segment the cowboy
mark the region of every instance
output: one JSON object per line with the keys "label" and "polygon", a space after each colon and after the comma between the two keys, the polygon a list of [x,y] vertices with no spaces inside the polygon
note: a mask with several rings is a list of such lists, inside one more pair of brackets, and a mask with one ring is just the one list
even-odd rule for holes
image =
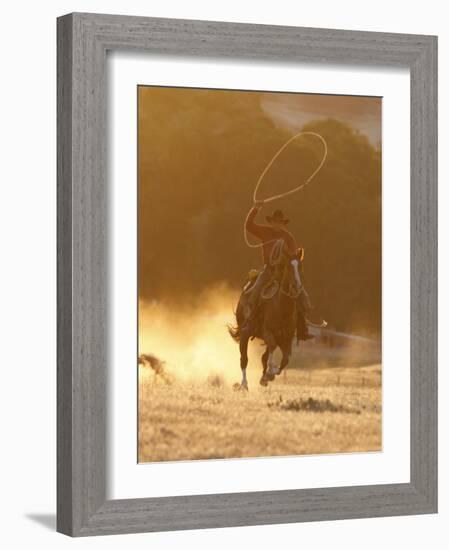
{"label": "cowboy", "polygon": [[307,324],[304,315],[304,304],[308,302],[308,298],[303,287],[300,272],[302,272],[298,250],[295,238],[285,227],[290,221],[285,219],[281,210],[275,210],[271,216],[265,216],[269,225],[262,225],[255,222],[255,218],[263,205],[263,201],[256,201],[246,220],[245,230],[250,233],[261,241],[264,266],[257,277],[248,299],[248,304],[247,323],[254,319],[262,289],[272,280],[273,258],[276,254],[276,248],[279,242],[283,242],[290,257],[290,261],[294,269],[298,287],[302,289],[301,298],[298,302],[297,337],[301,340],[306,340],[313,337],[308,334]]}

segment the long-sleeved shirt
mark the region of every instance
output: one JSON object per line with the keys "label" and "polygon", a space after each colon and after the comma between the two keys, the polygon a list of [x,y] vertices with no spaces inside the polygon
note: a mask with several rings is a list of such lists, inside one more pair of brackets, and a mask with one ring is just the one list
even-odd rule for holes
{"label": "long-sleeved shirt", "polygon": [[247,219],[245,227],[247,231],[257,238],[262,242],[263,262],[268,265],[270,262],[270,256],[276,241],[280,239],[283,239],[288,251],[292,256],[296,254],[297,250],[297,245],[294,236],[287,230],[283,228],[276,228],[272,226],[258,224],[254,221],[258,212],[258,207],[253,207]]}

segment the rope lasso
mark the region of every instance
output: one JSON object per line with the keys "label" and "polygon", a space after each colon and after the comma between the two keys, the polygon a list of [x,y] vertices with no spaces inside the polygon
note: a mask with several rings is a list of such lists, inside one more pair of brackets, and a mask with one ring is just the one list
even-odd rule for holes
{"label": "rope lasso", "polygon": [[[288,145],[302,135],[309,135],[317,137],[323,145],[323,156],[319,164],[312,174],[302,183],[296,187],[286,192],[274,195],[263,200],[262,204],[268,203],[295,193],[305,188],[318,173],[324,165],[328,152],[327,144],[324,138],[319,134],[315,132],[306,131],[300,132],[291,137],[275,154],[265,168],[261,174],[254,189],[253,198],[254,203],[258,202],[257,194],[264,177],[275,161]],[[283,240],[277,244],[278,239],[274,239],[270,241],[262,242],[255,244],[249,242],[246,229],[246,224],[252,209],[251,208],[245,219],[243,231],[245,243],[251,248],[258,248],[268,243],[277,242],[272,252],[276,251],[276,255],[281,251]],[[306,318],[307,325],[317,328],[326,328],[327,322],[322,319],[320,323],[313,323]]]}
{"label": "rope lasso", "polygon": [[[321,135],[315,132],[307,131],[303,131],[294,135],[285,143],[281,147],[272,158],[259,177],[253,193],[253,201],[254,203],[258,202],[257,195],[261,184],[265,176],[275,161],[288,145],[299,137],[305,135],[309,135],[317,137],[323,143],[323,156],[318,166],[310,176],[302,183],[296,187],[288,191],[274,195],[262,201],[263,204],[291,195],[301,190],[309,184],[312,179],[316,176],[321,169],[327,157],[328,150],[326,141]],[[262,247],[264,243],[260,243],[254,244],[249,242],[246,227],[251,210],[251,208],[245,219],[243,230],[245,243],[251,248],[257,248]]]}

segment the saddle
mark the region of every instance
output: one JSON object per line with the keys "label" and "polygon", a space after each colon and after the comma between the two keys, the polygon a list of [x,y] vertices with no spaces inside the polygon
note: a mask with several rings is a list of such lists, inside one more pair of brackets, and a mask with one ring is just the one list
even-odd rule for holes
{"label": "saddle", "polygon": [[[280,282],[279,278],[273,273],[271,280],[262,287],[260,294],[260,298],[264,300],[268,300],[275,296],[278,291],[280,287]],[[243,293],[250,293],[261,271],[253,268],[248,273],[247,280],[243,288]]]}
{"label": "saddle", "polygon": [[[288,270],[285,263],[283,265],[275,264],[261,270],[255,269],[251,269],[248,273],[239,302],[244,312],[244,317],[251,320],[254,329],[252,338],[260,336],[260,329],[265,309],[264,305],[281,291],[288,297],[295,301],[296,307],[296,326],[297,338],[300,340],[306,340],[310,338],[308,332],[306,320],[305,316],[312,308],[308,295],[303,285],[299,287],[292,279],[290,271],[290,277],[288,277]],[[303,280],[302,262],[304,258],[304,248],[297,249],[297,257],[300,263],[299,264],[301,283]],[[263,287],[259,287],[257,291],[252,292],[259,277],[263,273],[264,278]]]}

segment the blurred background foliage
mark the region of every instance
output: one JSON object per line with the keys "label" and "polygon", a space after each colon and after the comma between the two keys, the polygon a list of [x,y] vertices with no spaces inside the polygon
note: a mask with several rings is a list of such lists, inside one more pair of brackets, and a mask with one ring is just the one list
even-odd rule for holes
{"label": "blurred background foliage", "polygon": [[[232,288],[240,289],[249,269],[261,265],[261,250],[249,249],[243,241],[243,222],[252,202],[252,194],[259,175],[276,152],[294,132],[289,128],[276,123],[262,107],[262,100],[272,93],[153,87],[139,87],[138,163],[139,169],[139,297],[144,300],[163,300],[173,303],[189,299],[211,285],[224,281]],[[318,115],[302,128],[320,133],[328,143],[328,156],[325,165],[305,190],[265,206],[258,218],[261,223],[274,208],[281,208],[290,220],[289,228],[305,251],[304,267],[307,287],[317,311],[336,329],[379,337],[381,328],[381,150],[352,125],[338,118],[322,118]],[[301,137],[285,150],[267,174],[260,190],[260,199],[290,189],[302,182],[312,173],[322,157],[322,144],[312,137]]]}

